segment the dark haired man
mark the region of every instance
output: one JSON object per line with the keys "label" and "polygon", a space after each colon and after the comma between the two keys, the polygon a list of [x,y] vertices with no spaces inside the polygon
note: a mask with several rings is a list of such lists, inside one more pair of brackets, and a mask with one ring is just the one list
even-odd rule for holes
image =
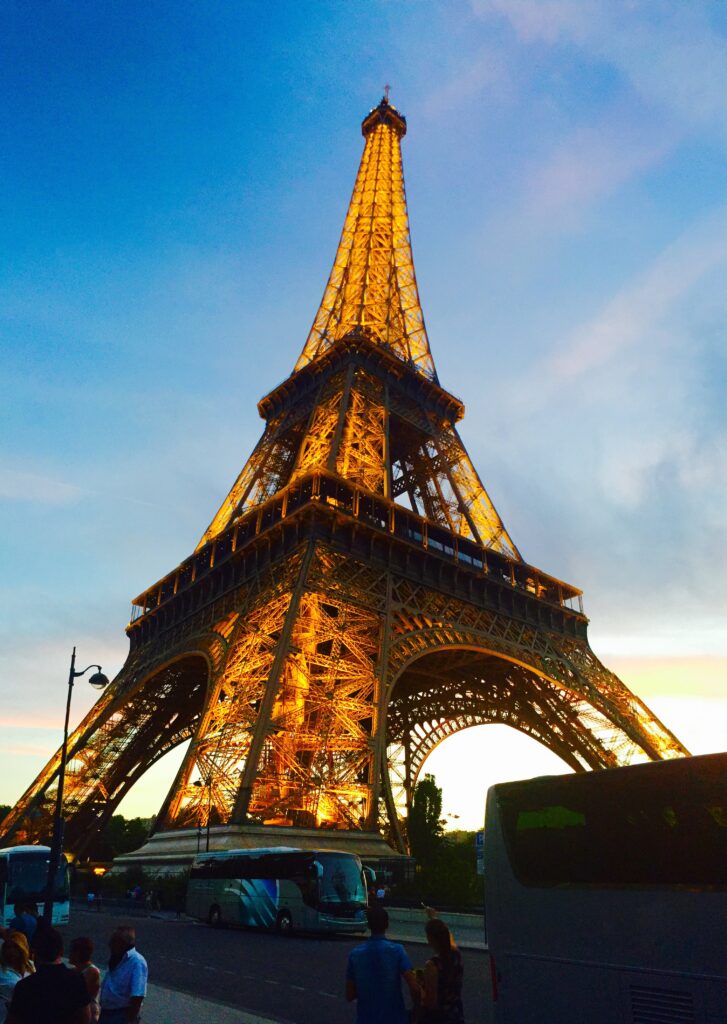
{"label": "dark haired man", "polygon": [[69,969],[62,963],[63,939],[57,930],[49,928],[42,931],[36,938],[34,949],[35,953],[36,972],[20,980],[15,986],[5,1024],[81,1024],[89,1024],[91,1019],[89,1005],[90,1001],[84,980],[79,974]]}
{"label": "dark haired man", "polygon": [[357,1024],[407,1024],[408,1016],[402,993],[402,978],[407,985],[414,1001],[418,1000],[420,989],[407,953],[401,944],[387,940],[385,934],[389,923],[388,914],[383,907],[377,905],[368,908],[367,917],[371,935],[367,941],[355,947],[349,955],[346,978],[346,997],[349,1002],[357,1001]]}

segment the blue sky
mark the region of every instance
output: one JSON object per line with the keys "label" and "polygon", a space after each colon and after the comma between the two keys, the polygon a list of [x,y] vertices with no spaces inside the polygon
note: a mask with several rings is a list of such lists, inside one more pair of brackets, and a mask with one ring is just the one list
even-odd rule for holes
{"label": "blue sky", "polygon": [[[392,100],[409,119],[404,155],[415,260],[433,354],[443,383],[468,405],[462,434],[509,531],[527,560],[584,588],[593,647],[696,750],[716,749],[727,726],[725,345],[727,245],[727,10],[714,3],[622,3],[617,0],[475,0],[468,2],[5,3],[0,14],[0,366],[1,706],[0,801],[16,799],[57,744],[70,647],[114,673],[125,660],[129,600],[191,551],[261,432],[255,402],[290,372],[307,335],[330,267],[361,150],[360,120],[391,82]],[[540,770],[539,754],[489,727],[448,741],[434,756],[438,774],[456,779],[464,757],[480,756],[482,780]],[[131,809],[153,811],[168,765],[129,798]],[[448,781],[444,796],[463,817],[478,815],[485,782],[462,800]],[[94,697],[78,687],[74,719]]]}

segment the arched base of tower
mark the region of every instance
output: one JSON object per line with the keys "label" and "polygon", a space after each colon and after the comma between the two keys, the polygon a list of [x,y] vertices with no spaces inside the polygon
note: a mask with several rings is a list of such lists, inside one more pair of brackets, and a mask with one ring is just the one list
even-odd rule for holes
{"label": "arched base of tower", "polygon": [[[312,829],[251,825],[211,826],[209,834],[209,850],[214,851],[278,847],[355,853],[368,862],[400,856],[386,842],[378,832]],[[116,858],[113,867],[116,872],[131,867],[142,867],[151,874],[175,874],[187,869],[197,855],[205,852],[207,837],[206,829],[199,830],[195,828],[156,832],[140,849]]]}

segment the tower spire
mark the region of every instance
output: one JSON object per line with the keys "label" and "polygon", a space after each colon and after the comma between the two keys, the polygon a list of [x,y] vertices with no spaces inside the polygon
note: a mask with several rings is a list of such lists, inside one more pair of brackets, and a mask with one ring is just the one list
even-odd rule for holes
{"label": "tower spire", "polygon": [[419,298],[412,255],[400,143],[406,132],[406,120],[385,96],[363,121],[364,150],[333,265],[320,306],[302,353],[296,365],[296,371],[321,355],[353,331],[362,332],[431,380],[437,381]]}

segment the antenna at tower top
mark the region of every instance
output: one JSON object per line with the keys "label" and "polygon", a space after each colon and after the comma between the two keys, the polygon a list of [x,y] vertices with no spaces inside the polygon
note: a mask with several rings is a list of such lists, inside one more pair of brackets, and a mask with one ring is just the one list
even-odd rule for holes
{"label": "antenna at tower top", "polygon": [[391,87],[389,84],[385,84],[384,89],[384,98],[387,103],[389,102],[389,95]]}

